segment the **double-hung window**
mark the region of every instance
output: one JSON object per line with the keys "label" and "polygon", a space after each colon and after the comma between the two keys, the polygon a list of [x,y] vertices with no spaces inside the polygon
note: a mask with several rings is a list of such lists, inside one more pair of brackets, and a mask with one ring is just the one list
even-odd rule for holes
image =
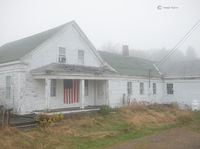
{"label": "double-hung window", "polygon": [[167,86],[167,94],[174,94],[173,84],[172,83],[168,83]]}
{"label": "double-hung window", "polygon": [[82,50],[78,50],[78,64],[84,65],[82,64],[84,64],[84,51]]}
{"label": "double-hung window", "polygon": [[142,81],[140,84],[140,94],[143,95],[144,93],[144,83]]}
{"label": "double-hung window", "polygon": [[66,63],[66,49],[63,47],[59,47],[59,63]]}
{"label": "double-hung window", "polygon": [[11,97],[11,76],[6,76],[6,99],[10,99]]}
{"label": "double-hung window", "polygon": [[51,97],[56,97],[56,79],[52,79],[51,82],[51,87],[50,91]]}
{"label": "double-hung window", "polygon": [[89,94],[89,81],[87,80],[85,80],[85,96],[88,96]]}
{"label": "double-hung window", "polygon": [[156,83],[153,83],[153,94],[155,95],[157,91]]}
{"label": "double-hung window", "polygon": [[132,93],[132,82],[127,82],[127,91],[128,95],[131,95]]}

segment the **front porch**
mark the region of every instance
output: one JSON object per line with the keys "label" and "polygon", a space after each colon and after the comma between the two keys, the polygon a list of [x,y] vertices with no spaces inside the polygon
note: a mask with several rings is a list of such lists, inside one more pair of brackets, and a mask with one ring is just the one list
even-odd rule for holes
{"label": "front porch", "polygon": [[63,79],[45,78],[44,94],[45,100],[45,105],[44,109],[39,112],[43,112],[42,111],[53,113],[68,113],[85,111],[98,110],[99,106],[103,105],[108,104],[108,94],[107,87],[108,81],[106,80],[100,80],[78,79]]}

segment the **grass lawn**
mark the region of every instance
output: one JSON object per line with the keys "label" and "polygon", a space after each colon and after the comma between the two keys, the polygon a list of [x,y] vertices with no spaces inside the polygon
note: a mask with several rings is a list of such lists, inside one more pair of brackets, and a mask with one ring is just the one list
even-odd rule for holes
{"label": "grass lawn", "polygon": [[[186,125],[190,123],[196,123],[200,124],[200,112],[193,112],[189,110],[179,110],[176,105],[165,106],[155,105],[151,105],[147,106],[142,104],[136,104],[123,108],[117,109],[110,113],[106,115],[102,115],[98,113],[94,113],[89,115],[76,116],[54,123],[47,127],[39,127],[32,129],[23,131],[13,128],[0,129],[0,148],[12,149],[18,148],[23,149],[32,148],[39,149],[37,148],[45,149],[43,148],[54,149],[100,149],[117,144],[124,141],[144,136],[160,131],[175,127],[180,127]],[[199,128],[195,130],[200,132]]]}

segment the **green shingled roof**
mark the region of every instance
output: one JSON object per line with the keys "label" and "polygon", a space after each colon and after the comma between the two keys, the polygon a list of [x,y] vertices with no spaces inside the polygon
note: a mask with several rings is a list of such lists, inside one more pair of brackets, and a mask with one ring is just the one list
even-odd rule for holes
{"label": "green shingled roof", "polygon": [[37,47],[45,41],[51,37],[55,34],[67,24],[65,24],[60,26],[59,26],[55,28],[42,32],[28,37],[15,41],[8,43],[0,47],[0,63],[2,63],[19,60],[20,58],[28,53]]}
{"label": "green shingled roof", "polygon": [[111,66],[119,73],[122,75],[135,76],[145,76],[145,77],[149,76],[149,69],[151,73],[150,72],[151,77],[158,77],[160,76],[158,72],[153,65],[153,62],[149,60],[144,59],[136,57],[128,56],[121,56],[123,55],[115,54],[111,53],[102,51],[98,51],[101,57]]}

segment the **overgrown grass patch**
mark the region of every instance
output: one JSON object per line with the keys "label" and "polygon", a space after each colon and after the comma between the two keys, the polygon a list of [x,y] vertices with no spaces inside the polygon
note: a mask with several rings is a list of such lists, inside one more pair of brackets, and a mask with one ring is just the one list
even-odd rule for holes
{"label": "overgrown grass patch", "polygon": [[7,149],[14,148],[26,149],[27,148],[48,148],[52,149],[56,148],[71,149],[101,149],[105,147],[109,146],[128,140],[141,137],[147,135],[160,131],[175,127],[178,127],[186,125],[191,122],[200,122],[200,112],[193,112],[189,110],[180,110],[176,104],[170,105],[156,105],[158,104],[150,105],[143,104],[133,103],[135,104],[126,107],[115,110],[111,109],[115,112],[111,112],[104,114],[95,113],[87,116],[72,116],[72,117],[55,123],[51,123],[46,127],[39,127],[26,131],[22,131],[12,128],[8,128],[0,131],[0,146]]}

